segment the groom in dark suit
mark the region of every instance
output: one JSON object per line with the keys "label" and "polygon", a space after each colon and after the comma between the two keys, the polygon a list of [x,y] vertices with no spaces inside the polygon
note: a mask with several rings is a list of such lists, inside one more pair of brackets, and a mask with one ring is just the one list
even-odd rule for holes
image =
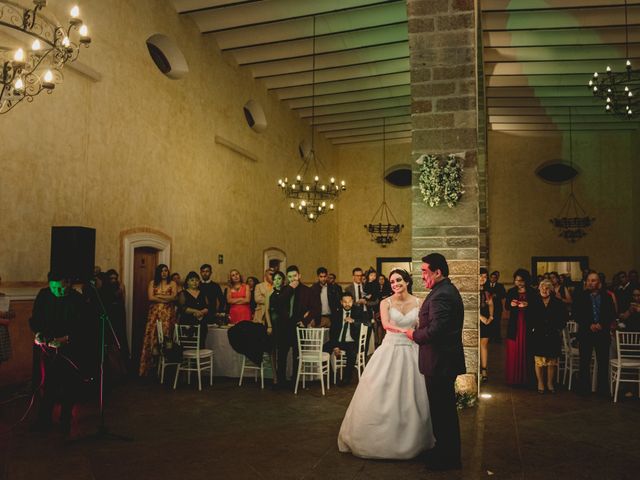
{"label": "groom in dark suit", "polygon": [[455,380],[458,375],[465,373],[465,362],[462,344],[462,331],[464,316],[464,309],[462,299],[458,290],[450,281],[448,264],[444,256],[438,253],[432,253],[422,258],[422,277],[426,288],[431,290],[419,311],[419,324],[416,330],[407,330],[407,337],[419,344],[419,369],[425,378],[436,445],[429,453],[427,467],[433,470],[461,469],[460,434],[456,403]]}
{"label": "groom in dark suit", "polygon": [[330,339],[323,348],[325,352],[339,355],[340,350],[344,351],[347,357],[346,368],[341,386],[347,385],[351,382],[358,348],[358,343],[362,322],[362,312],[357,306],[353,306],[353,297],[350,292],[346,291],[341,295],[341,307],[334,311],[331,321],[330,334]]}

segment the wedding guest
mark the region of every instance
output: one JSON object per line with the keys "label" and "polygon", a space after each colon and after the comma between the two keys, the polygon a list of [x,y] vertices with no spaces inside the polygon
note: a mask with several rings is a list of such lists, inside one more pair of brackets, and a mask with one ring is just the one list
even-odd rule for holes
{"label": "wedding guest", "polygon": [[267,324],[266,318],[267,312],[266,305],[273,288],[273,282],[274,268],[268,268],[264,273],[263,282],[258,283],[254,289],[253,295],[255,303],[255,308],[253,318],[253,322],[265,325]]}
{"label": "wedding guest", "polygon": [[620,315],[620,322],[618,326],[621,330],[635,332],[640,332],[640,288],[637,287],[633,289],[629,306],[626,311],[622,312]]}
{"label": "wedding guest", "polygon": [[[385,275],[381,274],[378,277],[380,301],[393,295],[390,282]],[[383,326],[381,321],[376,324],[376,337],[379,346],[382,342],[386,335],[386,331]]]}
{"label": "wedding guest", "polygon": [[550,273],[550,279],[552,286],[552,291],[555,297],[559,300],[564,304],[566,308],[570,307],[573,301],[571,293],[561,282],[560,275],[555,271]]}
{"label": "wedding guest", "polygon": [[[376,346],[380,344],[382,339],[379,335],[379,331],[382,330],[380,322],[380,310],[381,290],[380,285],[377,279],[378,275],[376,270],[371,266],[364,276],[364,293],[367,300],[367,308],[369,312],[370,319],[369,323],[370,327],[367,333],[369,338],[373,333]],[[369,339],[367,339],[367,345],[369,345]]]}
{"label": "wedding guest", "polygon": [[249,278],[248,276],[246,283],[250,290],[250,303],[249,303],[251,310],[252,318],[254,314],[256,307],[255,296],[254,292],[255,288],[259,283],[259,281],[256,277],[252,276],[250,276]]}
{"label": "wedding guest", "polygon": [[630,270],[628,273],[628,279],[630,283],[633,288],[637,288],[640,287],[640,283],[639,279],[638,272],[637,270]]}
{"label": "wedding guest", "polygon": [[211,280],[212,273],[212,269],[211,265],[206,263],[200,266],[200,275],[201,279],[200,284],[200,291],[207,297],[209,308],[209,313],[208,315],[210,322],[218,312],[224,312],[224,305],[226,304],[225,297],[219,284]]}
{"label": "wedding guest", "polygon": [[313,313],[313,304],[310,287],[302,283],[302,277],[298,268],[296,265],[292,265],[287,268],[286,272],[288,284],[294,291],[294,298],[292,306],[292,319],[297,326],[304,327],[317,327]]}
{"label": "wedding guest", "polygon": [[[599,271],[598,275],[601,288],[611,299],[613,301],[614,307],[616,314],[620,311],[619,308],[616,296],[613,290],[607,286],[605,273]],[[585,282],[585,291],[589,290],[588,289]]]}
{"label": "wedding guest", "polygon": [[352,271],[352,283],[346,286],[344,290],[347,292],[351,293],[354,300],[354,304],[361,308],[363,312],[362,322],[368,324],[368,318],[367,301],[364,293],[363,284],[364,274],[362,268],[356,266]]}
{"label": "wedding guest", "polygon": [[491,343],[502,343],[502,328],[501,324],[503,312],[505,311],[506,291],[503,284],[499,282],[500,272],[496,270],[489,275],[489,281],[487,287],[488,292],[493,296],[494,315],[493,326],[490,339]]}
{"label": "wedding guest", "polygon": [[106,272],[102,287],[99,292],[115,334],[116,334],[120,348],[121,353],[124,359],[129,359],[129,351],[126,330],[125,299],[125,291],[124,286],[120,281],[118,271],[111,269]]}
{"label": "wedding guest", "polygon": [[317,277],[318,281],[311,286],[311,294],[313,305],[312,317],[320,320],[315,322],[322,328],[329,328],[331,324],[332,315],[340,306],[340,300],[341,292],[336,286],[328,284],[328,270],[324,267],[317,268]]}
{"label": "wedding guest", "polygon": [[208,299],[204,293],[199,289],[200,281],[200,276],[194,271],[190,271],[185,279],[185,284],[186,288],[178,294],[179,323],[185,325],[200,325],[200,347],[204,348],[208,331],[207,316],[209,309]]}
{"label": "wedding guest", "polygon": [[184,286],[181,276],[178,272],[175,272],[171,274],[171,280],[175,283],[177,288],[177,292],[179,292],[183,290]]}
{"label": "wedding guest", "polygon": [[336,275],[333,273],[329,273],[327,278],[328,278],[327,282],[331,285],[335,285],[339,290],[341,294],[342,292],[342,288],[336,281]]}
{"label": "wedding guest", "polygon": [[[4,293],[0,292],[0,363],[9,360],[11,357],[11,346],[9,332],[9,328],[10,320],[15,317],[15,312],[10,309],[9,301]],[[0,286],[2,280],[0,276]]]}
{"label": "wedding guest", "polygon": [[580,382],[581,386],[580,393],[587,395],[590,391],[590,369],[593,351],[595,350],[598,370],[598,393],[604,396],[609,396],[608,372],[609,367],[610,328],[616,317],[616,311],[612,298],[603,288],[600,282],[600,277],[597,272],[593,271],[587,275],[585,291],[575,298],[572,308],[572,314],[578,324],[577,338],[579,343],[580,361]]}
{"label": "wedding guest", "polygon": [[530,315],[529,305],[535,300],[537,295],[536,291],[529,287],[531,277],[528,271],[524,269],[517,269],[513,276],[515,286],[508,291],[505,306],[510,315],[507,329],[505,374],[507,385],[522,386],[528,384],[529,360],[527,348],[527,334]]}
{"label": "wedding guest", "polygon": [[161,264],[155,268],[154,279],[148,284],[148,299],[150,303],[140,360],[139,375],[142,376],[146,375],[153,366],[153,357],[159,355],[156,321],[162,322],[163,336],[171,336],[174,331],[174,326],[176,322],[176,312],[174,304],[177,293],[177,286],[174,282],[170,280],[170,273],[167,265]]}
{"label": "wedding guest", "polygon": [[479,276],[480,316],[480,348],[481,378],[482,382],[488,382],[488,375],[487,366],[489,342],[494,326],[494,316],[495,314],[493,298],[487,287],[488,270],[481,267]]}
{"label": "wedding guest", "polygon": [[226,299],[229,306],[229,323],[233,325],[243,321],[251,321],[252,318],[250,304],[250,289],[247,284],[243,282],[242,276],[238,270],[234,269],[229,272],[229,286],[227,292]]}
{"label": "wedding guest", "polygon": [[544,280],[539,284],[540,299],[531,304],[530,326],[531,332],[531,349],[534,356],[538,393],[543,394],[545,390],[545,386],[550,393],[555,393],[554,380],[562,345],[562,331],[566,325],[568,313],[566,308],[561,300],[552,294],[554,287],[552,281]]}
{"label": "wedding guest", "polygon": [[319,323],[313,316],[313,302],[310,288],[302,283],[302,277],[298,268],[296,265],[290,265],[286,271],[288,284],[293,290],[293,299],[291,305],[291,320],[289,324],[292,329],[292,336],[286,337],[294,343],[287,348],[287,353],[289,347],[293,347],[294,377],[297,376],[298,360],[297,327],[315,328]]}
{"label": "wedding guest", "polygon": [[341,294],[340,306],[333,313],[333,318],[331,322],[330,337],[329,341],[324,344],[323,350],[328,353],[332,353],[337,357],[341,356],[341,351],[344,351],[346,355],[346,366],[343,372],[343,379],[339,386],[345,386],[351,383],[358,350],[358,341],[361,323],[360,319],[361,311],[359,308],[353,308],[353,299],[350,293],[345,292]]}
{"label": "wedding guest", "polygon": [[627,311],[628,308],[631,301],[631,295],[633,288],[627,276],[626,272],[621,271],[616,274],[618,282],[617,286],[614,287],[614,292],[618,308],[618,311],[623,312]]}
{"label": "wedding guest", "polygon": [[272,363],[275,367],[274,378],[274,386],[284,386],[287,381],[286,377],[288,352],[296,342],[296,334],[295,325],[290,316],[291,301],[294,293],[292,289],[285,284],[285,273],[278,271],[273,274],[273,290],[267,298],[265,305],[267,328],[267,333],[271,328],[271,334],[274,341],[274,352],[272,355]]}
{"label": "wedding guest", "polygon": [[389,281],[384,274],[380,274],[378,278],[378,281],[380,285],[380,291],[381,299],[387,298],[393,294]]}

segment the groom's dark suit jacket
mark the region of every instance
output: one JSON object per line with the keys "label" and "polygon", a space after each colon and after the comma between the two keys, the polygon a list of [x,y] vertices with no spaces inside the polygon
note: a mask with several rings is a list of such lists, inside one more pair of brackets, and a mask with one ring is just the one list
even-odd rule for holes
{"label": "groom's dark suit jacket", "polygon": [[414,334],[413,339],[419,346],[419,370],[425,376],[445,376],[450,377],[462,374],[466,371],[462,340],[462,330],[464,318],[464,309],[462,299],[457,289],[448,278],[446,278],[435,285],[431,292],[424,301],[419,313],[419,325]]}

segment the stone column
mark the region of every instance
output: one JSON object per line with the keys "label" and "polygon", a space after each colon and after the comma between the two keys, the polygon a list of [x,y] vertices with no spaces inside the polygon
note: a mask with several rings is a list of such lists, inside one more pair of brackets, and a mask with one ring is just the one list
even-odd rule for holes
{"label": "stone column", "polygon": [[465,192],[457,206],[453,208],[443,205],[433,208],[423,202],[418,183],[419,165],[413,162],[412,249],[417,293],[424,289],[420,276],[420,258],[431,252],[441,252],[449,262],[451,279],[461,292],[465,307],[465,318],[463,334],[467,371],[477,376],[478,370],[479,309],[478,272],[480,265],[480,235],[478,151],[478,92],[476,7],[473,0],[407,0],[410,52],[412,105],[412,154],[414,160],[423,154],[447,155],[453,153],[463,153],[465,158],[463,180]]}

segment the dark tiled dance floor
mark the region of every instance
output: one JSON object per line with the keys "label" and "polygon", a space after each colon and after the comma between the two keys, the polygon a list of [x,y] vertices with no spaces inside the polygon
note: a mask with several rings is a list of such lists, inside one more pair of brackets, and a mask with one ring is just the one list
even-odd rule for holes
{"label": "dark tiled dance floor", "polygon": [[[485,390],[494,396],[476,407],[460,412],[464,470],[444,473],[429,472],[420,461],[367,461],[337,452],[336,438],[342,419],[355,387],[333,388],[322,398],[318,383],[297,394],[260,388],[251,380],[239,388],[231,379],[216,379],[213,387],[199,392],[191,386],[181,385],[175,392],[157,384],[132,382],[115,390],[108,399],[107,422],[112,432],[133,436],[134,442],[103,441],[66,445],[59,433],[39,434],[29,433],[25,424],[8,433],[7,425],[16,421],[26,408],[26,398],[0,406],[0,478],[9,480],[38,479],[408,479],[428,478],[475,479],[632,479],[640,478],[640,400],[626,399],[615,405],[610,401],[596,397],[583,398],[561,389],[556,395],[539,395],[533,390],[510,389],[501,384],[502,346],[492,345],[491,379]],[[96,410],[91,404],[79,407],[73,435],[90,433],[98,422]]]}

